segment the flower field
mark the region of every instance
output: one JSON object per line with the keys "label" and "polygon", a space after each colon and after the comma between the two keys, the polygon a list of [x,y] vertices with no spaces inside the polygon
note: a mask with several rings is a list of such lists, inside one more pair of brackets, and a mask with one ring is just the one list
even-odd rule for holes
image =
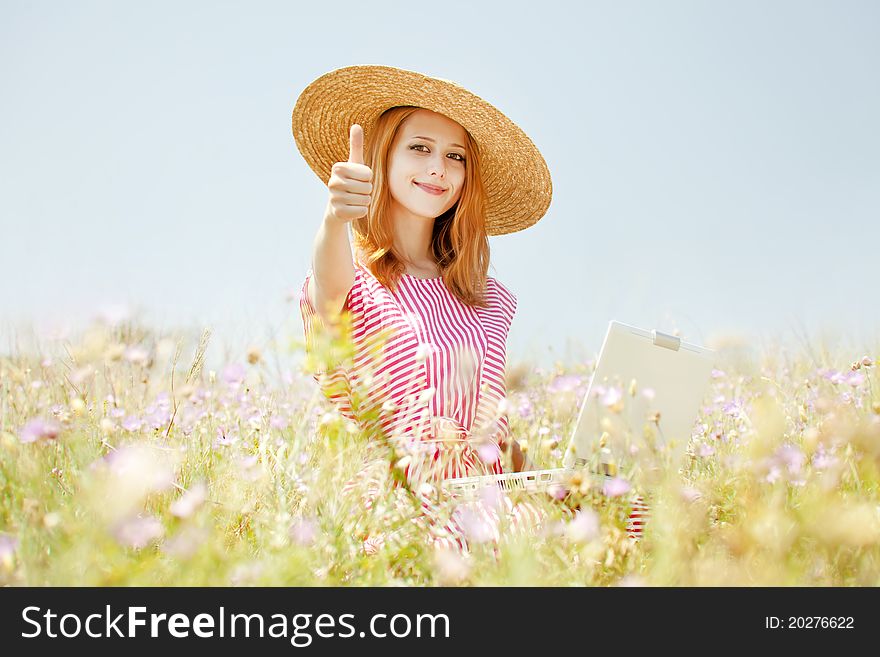
{"label": "flower field", "polygon": [[[650,417],[642,434],[617,438],[625,447],[615,480],[603,489],[579,476],[545,494],[493,493],[483,503],[504,510],[504,494],[537,508],[540,518],[527,527],[502,521],[497,537],[476,514],[467,515],[468,550],[447,549],[433,541],[408,488],[394,485],[398,452],[378,450],[325,403],[308,371],[278,367],[272,349],[289,354],[304,347],[298,342],[249,349],[213,371],[203,365],[211,334],[161,336],[133,322],[96,323],[73,340],[48,342],[36,353],[4,353],[0,363],[0,584],[18,586],[339,585],[760,586],[771,585],[880,586],[880,387],[873,353],[848,353],[831,345],[811,344],[799,350],[776,347],[758,353],[723,345],[683,463],[671,463],[662,450],[650,449]],[[508,364],[508,412],[511,429],[536,467],[559,467],[594,364],[573,362],[547,370],[524,363]],[[631,493],[638,491],[649,501],[650,516],[640,541],[626,536]],[[643,392],[636,383],[597,391],[609,407]],[[363,503],[366,487],[373,486],[370,504]],[[449,515],[462,502],[446,500]],[[378,477],[362,476],[366,463]]]}

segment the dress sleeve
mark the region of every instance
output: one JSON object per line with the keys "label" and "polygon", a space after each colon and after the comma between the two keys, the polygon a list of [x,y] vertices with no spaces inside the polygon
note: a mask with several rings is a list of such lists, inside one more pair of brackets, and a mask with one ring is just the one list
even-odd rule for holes
{"label": "dress sleeve", "polygon": [[[501,398],[507,400],[506,378],[507,362],[507,337],[517,309],[517,297],[505,286],[494,278],[495,288],[494,301],[496,317],[500,318],[502,342],[498,345],[500,353],[504,355],[503,372],[500,380],[501,390]],[[510,429],[508,411],[497,414],[495,437],[501,441],[508,442],[510,435]],[[509,409],[509,400],[505,402]]]}
{"label": "dress sleeve", "polygon": [[[503,285],[499,284],[499,289],[501,293],[502,307],[506,320],[506,326],[508,334],[518,305],[517,297]],[[508,413],[506,410],[501,416],[499,420],[501,427],[501,435],[504,441],[508,442],[511,434]],[[506,364],[507,358],[506,356],[507,350],[505,346],[505,375],[507,367]],[[505,378],[505,398],[507,398],[506,381],[506,375]]]}
{"label": "dress sleeve", "polygon": [[[332,336],[340,334],[330,331],[318,313],[314,301],[309,295],[309,283],[314,274],[310,267],[302,287],[299,304],[303,322],[306,352],[310,369],[313,377],[326,397],[344,417],[355,420],[351,405],[350,360],[347,353],[340,353],[339,347],[333,348]],[[363,315],[365,296],[363,272],[359,267],[355,267],[355,281],[344,302],[342,315],[348,319],[353,327]]]}
{"label": "dress sleeve", "polygon": [[505,328],[505,336],[512,324],[513,319],[516,313],[518,303],[517,298],[510,290],[496,279],[495,283],[497,290],[497,297],[500,314],[503,320]]}

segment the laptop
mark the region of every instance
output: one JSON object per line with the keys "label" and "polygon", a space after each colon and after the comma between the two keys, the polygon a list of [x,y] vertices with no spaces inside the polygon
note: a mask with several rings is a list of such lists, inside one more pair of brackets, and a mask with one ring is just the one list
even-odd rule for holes
{"label": "laptop", "polygon": [[[643,439],[646,430],[654,447],[665,449],[674,464],[680,462],[685,453],[700,406],[706,394],[714,365],[714,351],[657,330],[646,330],[613,320],[609,324],[600,352],[597,364],[580,407],[579,417],[574,427],[563,458],[563,467],[501,474],[447,479],[442,484],[444,489],[458,497],[474,497],[485,487],[495,485],[505,490],[545,491],[552,486],[567,482],[575,471],[601,485],[617,475],[620,463],[626,461],[628,446]],[[628,434],[630,443],[621,438]]]}

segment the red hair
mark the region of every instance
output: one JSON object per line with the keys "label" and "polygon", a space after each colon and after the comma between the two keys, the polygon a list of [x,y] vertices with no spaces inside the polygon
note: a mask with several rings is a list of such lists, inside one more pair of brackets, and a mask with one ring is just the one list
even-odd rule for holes
{"label": "red hair", "polygon": [[[467,305],[486,307],[485,292],[490,256],[490,251],[485,223],[485,193],[480,172],[479,146],[465,129],[467,156],[465,164],[465,178],[459,201],[446,212],[435,219],[430,249],[437,263],[446,286],[451,293]],[[405,271],[405,264],[394,248],[394,228],[388,211],[391,201],[388,180],[389,152],[403,122],[421,107],[399,106],[386,110],[379,118],[365,147],[365,164],[373,170],[373,193],[368,215],[352,221],[355,245],[366,255],[366,265],[375,277],[386,287],[394,291],[401,276]]]}

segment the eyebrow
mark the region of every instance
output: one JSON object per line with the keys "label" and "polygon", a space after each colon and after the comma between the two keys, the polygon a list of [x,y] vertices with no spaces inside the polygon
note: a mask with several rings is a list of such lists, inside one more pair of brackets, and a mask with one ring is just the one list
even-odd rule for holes
{"label": "eyebrow", "polygon": [[[432,138],[425,136],[413,136],[412,139],[423,139],[431,142],[435,142],[436,140]],[[458,147],[466,150],[464,146],[461,145],[456,143],[449,144],[454,147]]]}

